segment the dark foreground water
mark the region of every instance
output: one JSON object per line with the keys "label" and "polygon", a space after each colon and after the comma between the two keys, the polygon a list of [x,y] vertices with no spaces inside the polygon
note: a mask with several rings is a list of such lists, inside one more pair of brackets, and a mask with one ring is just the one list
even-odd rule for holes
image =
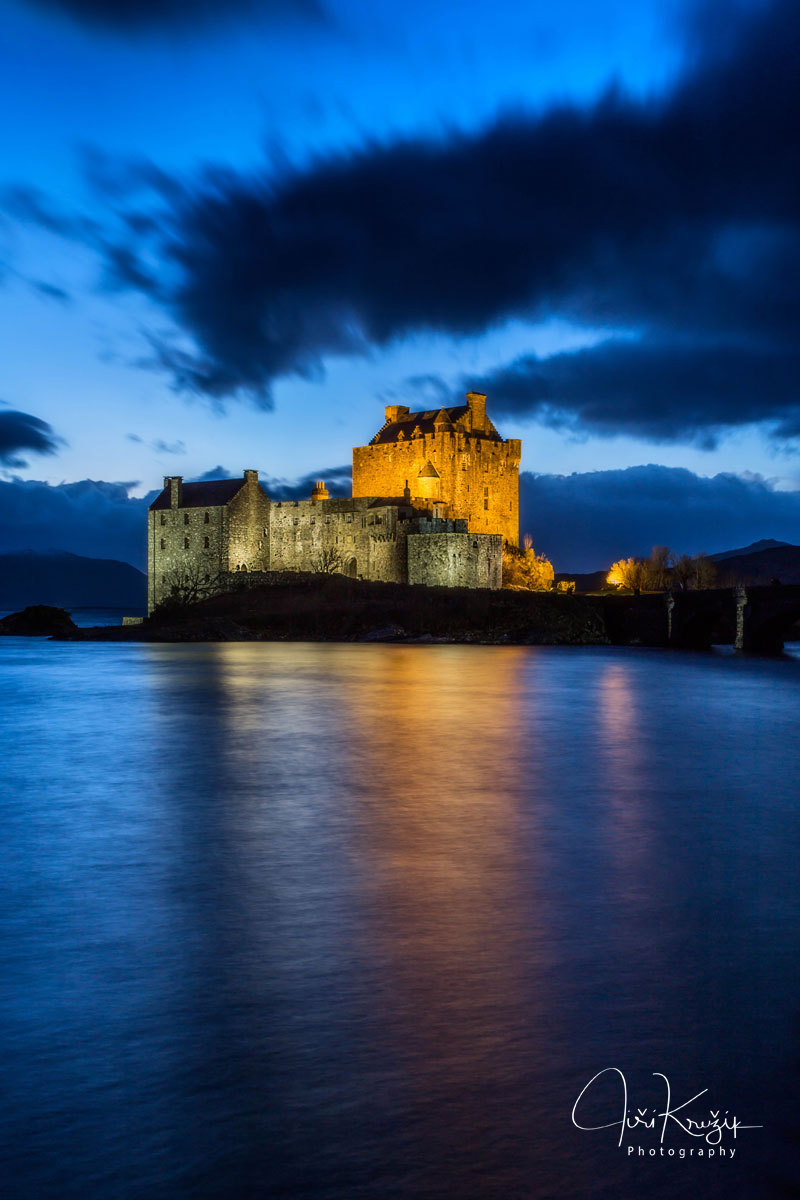
{"label": "dark foreground water", "polygon": [[[797,948],[800,661],[596,649],[229,644],[192,646],[76,645],[5,639],[0,642],[3,800],[0,983],[4,1117],[0,1193],[6,1200],[219,1197],[351,1200],[797,1196],[800,1062]],[[674,1108],[707,1087],[708,1093],[675,1116],[710,1120],[710,1112],[762,1128],[724,1132],[720,1147],[668,1123],[620,1134],[622,1076],[606,1073],[587,1091],[576,1120],[608,1129],[580,1131],[571,1120],[577,1095],[597,1072],[612,1067],[625,1074],[631,1114],[665,1110],[667,1076]]]}

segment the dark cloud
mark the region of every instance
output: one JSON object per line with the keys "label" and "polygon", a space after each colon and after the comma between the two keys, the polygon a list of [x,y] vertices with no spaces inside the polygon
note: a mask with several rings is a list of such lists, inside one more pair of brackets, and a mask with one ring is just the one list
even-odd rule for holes
{"label": "dark cloud", "polygon": [[0,510],[4,514],[0,529],[0,551],[37,550],[62,550],[91,557],[120,559],[146,571],[146,508],[153,496],[142,499],[131,498],[128,493],[135,484],[85,480],[52,486],[42,481],[14,479],[0,482]]}
{"label": "dark cloud", "polygon": [[602,471],[565,476],[524,473],[520,476],[521,532],[530,532],[536,549],[549,555],[558,571],[591,571],[601,569],[619,558],[649,554],[653,545],[668,545],[678,552],[695,553],[702,551],[714,553],[769,538],[800,544],[800,491],[779,491],[766,479],[725,474],[705,478],[685,469],[650,465],[620,470]]}
{"label": "dark cloud", "polygon": [[211,480],[224,479],[230,479],[242,476],[242,471],[231,471],[221,465],[218,465],[200,474],[191,478],[190,482],[203,482]]}
{"label": "dark cloud", "polygon": [[[109,482],[89,480],[53,485],[44,482],[16,478],[0,482],[0,512],[4,513],[0,527],[0,552],[27,550],[58,550],[99,558],[111,558],[127,561],[141,570],[146,570],[146,509],[158,493],[155,489],[143,498],[131,497],[130,492],[139,485],[132,482]],[[350,466],[328,469],[292,482],[262,476],[262,484],[269,495],[276,500],[309,499],[315,478],[324,478],[332,495],[350,495]],[[231,472],[219,465],[194,478],[200,480],[241,477],[242,471]]]}
{"label": "dark cloud", "polygon": [[[559,476],[524,473],[521,477],[521,531],[531,533],[536,549],[549,555],[559,571],[588,571],[602,568],[618,558],[648,553],[654,544],[668,544],[678,551],[715,553],[766,538],[800,543],[800,492],[780,491],[764,479],[727,475],[704,478],[687,470],[650,465],[621,470]],[[134,484],[86,480],[53,486],[41,482],[16,479],[0,483],[0,509],[5,517],[0,528],[0,550],[61,550],[94,557],[121,559],[146,570],[146,510],[156,491],[141,499],[129,496]],[[350,467],[342,466],[313,473],[295,483],[262,477],[263,488],[275,500],[308,499],[315,479],[324,478],[332,495],[350,495]],[[219,465],[198,478],[228,478],[236,476]]]}
{"label": "dark cloud", "polygon": [[[123,166],[116,186],[120,228],[102,238],[108,272],[116,286],[134,287],[151,297],[174,320],[176,340],[153,336],[150,364],[170,373],[175,388],[221,400],[238,394],[268,405],[272,381],[286,375],[317,376],[328,354],[362,354],[419,330],[474,335],[513,317],[533,320],[555,316],[634,333],[652,352],[608,349],[595,359],[609,375],[602,410],[588,416],[609,432],[639,427],[660,438],[672,423],[692,437],[721,427],[721,410],[730,403],[733,421],[768,418],[794,430],[796,363],[792,349],[800,317],[800,155],[797,63],[800,59],[800,6],[793,0],[777,0],[769,5],[731,10],[720,49],[698,37],[696,59],[666,95],[641,101],[614,90],[586,109],[564,103],[537,114],[508,115],[483,131],[371,144],[300,167],[270,165],[257,175],[210,169],[193,180],[173,180],[155,168]],[[764,386],[747,397],[731,360],[733,346],[752,372],[764,365]],[[678,383],[694,356],[704,376],[691,390],[691,417]],[[106,196],[116,190],[108,162],[91,168]],[[660,387],[658,372],[672,355],[676,390]],[[665,410],[660,424],[651,422],[651,391],[660,389]],[[575,383],[567,411],[581,412],[583,389]],[[543,400],[534,394],[527,406],[536,413]],[[516,411],[527,407],[518,387]]]}
{"label": "dark cloud", "polygon": [[93,27],[105,28],[123,34],[164,30],[190,32],[194,30],[250,17],[282,21],[293,18],[325,20],[324,8],[318,0],[34,0],[39,7],[64,13],[78,22]]}
{"label": "dark cloud", "polygon": [[323,480],[332,498],[352,495],[352,470],[350,464],[342,466],[331,467],[321,471],[312,472],[293,483],[279,479],[267,477],[261,479],[262,485],[272,500],[310,499],[312,490],[317,480]]}
{"label": "dark cloud", "polygon": [[57,436],[48,423],[32,415],[12,410],[0,410],[0,462],[6,466],[17,468],[27,466],[26,460],[19,454],[26,451],[42,455],[56,455],[64,440]]}
{"label": "dark cloud", "polygon": [[477,380],[472,375],[463,382],[471,387],[479,386],[491,396],[492,412],[531,416],[556,427],[565,426],[599,434],[625,433],[658,442],[694,440],[711,449],[718,434],[735,426],[756,422],[773,422],[773,432],[782,437],[796,437],[800,431],[800,348],[787,345],[772,346],[712,343],[608,340],[588,349],[541,358],[526,356]]}

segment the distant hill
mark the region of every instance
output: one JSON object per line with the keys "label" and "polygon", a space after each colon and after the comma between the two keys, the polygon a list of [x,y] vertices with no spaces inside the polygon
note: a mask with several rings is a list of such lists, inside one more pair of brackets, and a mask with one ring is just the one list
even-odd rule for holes
{"label": "distant hill", "polygon": [[66,608],[125,608],[134,613],[146,607],[146,576],[130,564],[122,561],[89,558],[62,552],[43,553],[25,551],[0,554],[0,609],[18,610],[31,605],[48,605]]}
{"label": "distant hill", "polygon": [[585,593],[601,591],[605,584],[609,568],[606,569],[590,573],[558,573],[554,576],[556,581],[574,581],[576,586],[576,592]]}
{"label": "distant hill", "polygon": [[[776,579],[785,584],[800,584],[800,546],[770,539],[764,539],[747,547],[722,552],[708,556],[717,564],[721,586],[732,585],[739,582],[755,584],[768,584]],[[579,593],[597,592],[603,589],[608,571],[607,569],[589,573],[556,573],[556,580],[574,580]]]}
{"label": "distant hill", "polygon": [[729,550],[708,556],[713,560],[718,562],[726,559],[759,553],[763,551],[774,549],[781,547],[789,546],[792,544],[772,539],[763,539],[745,547]]}
{"label": "distant hill", "polygon": [[800,547],[784,543],[773,543],[767,548],[753,552],[741,552],[714,556],[722,580],[730,579],[736,582],[759,584],[768,584],[776,579],[785,584],[800,584]]}

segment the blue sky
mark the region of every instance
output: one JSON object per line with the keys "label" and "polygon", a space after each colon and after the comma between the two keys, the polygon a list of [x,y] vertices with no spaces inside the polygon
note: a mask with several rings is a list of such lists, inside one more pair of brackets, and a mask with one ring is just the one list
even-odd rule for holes
{"label": "blue sky", "polygon": [[[703,108],[712,87],[705,85],[727,56],[758,40],[745,27],[786,4],[563,0],[559,5],[475,0],[222,5],[224,20],[190,0],[174,4],[174,21],[144,20],[134,29],[122,24],[113,0],[1,0],[0,102],[13,119],[4,123],[0,177],[0,304],[4,339],[0,402],[48,423],[61,441],[42,456],[34,447],[6,459],[6,476],[53,483],[88,478],[131,483],[131,495],[149,492],[166,472],[193,476],[219,465],[236,472],[253,465],[272,479],[292,479],[347,463],[352,445],[366,442],[382,422],[382,407],[394,395],[423,408],[470,385],[486,387],[490,410],[505,435],[522,437],[524,470],[563,475],[624,469],[651,462],[708,476],[724,472],[769,478],[779,491],[800,488],[795,399],[785,378],[775,376],[775,397],[747,396],[725,380],[708,403],[707,389],[723,376],[709,357],[732,346],[771,356],[763,374],[765,392],[772,387],[775,342],[771,325],[750,346],[748,314],[729,313],[717,280],[707,301],[703,279],[686,278],[689,303],[683,326],[674,302],[661,303],[658,214],[633,249],[625,241],[628,218],[610,211],[620,125],[649,129],[650,114]],[[601,145],[607,163],[592,167],[582,199],[586,210],[604,213],[585,249],[555,250],[529,295],[514,276],[514,248],[492,246],[502,232],[509,184],[492,164],[532,152],[553,166],[525,178],[533,213],[562,159],[541,148],[552,123],[573,160]],[[252,199],[278,231],[291,214],[291,237],[279,270],[291,273],[287,304],[294,350],[283,353],[282,276],[274,264],[285,252],[277,231],[268,247],[255,250],[251,287],[262,307],[256,323],[239,331],[236,312],[212,311],[229,244],[234,262],[250,253],[234,241]],[[733,291],[751,271],[755,287],[769,255],[752,230],[786,229],[779,184],[754,203],[713,214],[715,264],[731,275]],[[427,280],[422,259],[436,223],[472,204],[487,206],[488,246],[480,246],[481,224],[448,249],[452,295],[434,262]],[[396,194],[401,173],[404,206],[421,205],[410,225],[407,279],[402,253],[386,247],[369,208]],[[347,225],[342,242],[371,257],[351,275],[347,261],[323,268],[339,221]],[[595,347],[621,347],[609,366],[606,395],[594,403]],[[691,266],[692,246],[674,232],[686,227],[680,211],[665,237],[666,272],[672,272],[670,237]],[[124,245],[147,287],[121,277],[109,251]],[[124,222],[132,213],[152,219],[156,237],[129,237]],[[209,255],[207,215],[218,201],[225,234]],[[612,262],[580,277],[586,259],[615,239]],[[327,242],[315,227],[299,237],[297,211],[319,213]],[[174,193],[142,185],[143,163],[159,171]],[[708,373],[706,392],[678,394],[691,373]],[[628,347],[657,347],[660,357],[631,366]],[[263,363],[254,330],[278,324]],[[698,359],[695,327],[714,308]],[[670,383],[676,353],[695,356]],[[599,137],[575,134],[584,115]],[[192,357],[190,388],[179,354]],[[728,376],[749,379],[750,360]],[[464,261],[476,243],[474,275]],[[207,169],[228,174],[209,186]],[[476,304],[463,303],[462,291],[474,289]],[[720,389],[731,386],[730,417]],[[556,113],[572,113],[561,133]],[[610,117],[597,104],[610,95]],[[622,293],[611,276],[626,276]]]}

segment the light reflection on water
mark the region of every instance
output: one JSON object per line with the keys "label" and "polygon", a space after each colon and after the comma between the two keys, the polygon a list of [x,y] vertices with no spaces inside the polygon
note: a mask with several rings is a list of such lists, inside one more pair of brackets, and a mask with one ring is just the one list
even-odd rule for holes
{"label": "light reflection on water", "polygon": [[[1,999],[11,1093],[4,1195],[15,1197],[438,1197],[750,1196],[771,1194],[767,1171],[791,1175],[785,1140],[795,972],[792,950],[798,888],[793,856],[800,757],[797,661],[601,649],[229,644],[196,646],[62,645],[8,639],[2,647],[5,807]],[[633,1093],[655,1103],[652,1071],[663,1071],[686,1097],[707,1086],[720,1104],[768,1128],[739,1136],[740,1161],[713,1165],[629,1160],[616,1146],[617,1131],[580,1132],[569,1123],[572,1104],[589,1077],[610,1064],[624,1069]]]}

